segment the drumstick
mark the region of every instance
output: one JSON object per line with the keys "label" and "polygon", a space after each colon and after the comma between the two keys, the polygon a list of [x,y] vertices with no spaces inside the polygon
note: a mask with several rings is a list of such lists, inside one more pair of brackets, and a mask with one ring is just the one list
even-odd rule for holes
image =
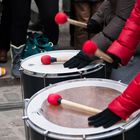
{"label": "drumstick", "polygon": [[102,59],[107,62],[112,63],[113,61],[113,59],[108,55],[99,49],[95,43],[93,41],[89,40],[85,42],[82,49],[84,53],[90,56],[93,56],[94,55]]}
{"label": "drumstick", "polygon": [[48,98],[47,99],[48,103],[52,104],[50,105],[55,105],[56,106],[60,104],[70,107],[72,109],[78,109],[78,111],[83,111],[88,113],[92,113],[93,114],[101,112],[101,110],[86,106],[87,105],[84,105],[70,101],[66,100],[61,97],[61,95],[54,93],[56,94],[52,93],[54,94],[49,94]]}
{"label": "drumstick", "polygon": [[63,58],[65,57],[61,58],[52,57],[49,55],[45,55],[41,57],[41,60],[42,64],[47,65],[48,65],[54,62],[65,62],[71,58],[66,57],[68,58]]}
{"label": "drumstick", "polygon": [[84,28],[87,28],[87,24],[82,22],[78,21],[68,18],[68,17],[65,13],[61,12],[60,12],[56,14],[55,18],[55,22],[58,24],[65,24],[67,22],[71,23],[70,24]]}

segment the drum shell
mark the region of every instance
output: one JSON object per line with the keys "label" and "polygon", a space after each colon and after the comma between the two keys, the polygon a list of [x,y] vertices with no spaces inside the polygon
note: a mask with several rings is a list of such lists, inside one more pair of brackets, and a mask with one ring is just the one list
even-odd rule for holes
{"label": "drum shell", "polygon": [[54,74],[50,75],[44,74],[44,76],[40,75],[42,76],[32,73],[27,73],[23,71],[21,73],[21,82],[23,91],[23,95],[24,99],[29,98],[33,95],[38,91],[45,87],[50,85],[56,83],[63,81],[74,79],[85,78],[108,78],[106,77],[105,64],[101,63],[99,64],[93,69],[92,69],[89,71],[87,71],[79,73],[72,73],[60,75],[59,74],[57,75],[52,75]]}

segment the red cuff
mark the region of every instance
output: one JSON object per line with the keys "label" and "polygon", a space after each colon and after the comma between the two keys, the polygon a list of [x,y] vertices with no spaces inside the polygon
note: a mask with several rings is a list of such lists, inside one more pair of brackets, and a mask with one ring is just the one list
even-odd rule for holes
{"label": "red cuff", "polygon": [[117,41],[113,42],[111,46],[107,49],[107,53],[112,54],[116,56],[121,59],[122,66],[123,65],[127,65],[127,64],[131,58],[134,54],[135,52],[129,49],[122,45]]}

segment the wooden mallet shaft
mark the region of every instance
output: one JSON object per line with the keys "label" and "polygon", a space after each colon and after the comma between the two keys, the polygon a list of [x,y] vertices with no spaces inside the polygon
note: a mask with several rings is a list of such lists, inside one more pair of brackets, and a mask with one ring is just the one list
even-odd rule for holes
{"label": "wooden mallet shaft", "polygon": [[70,101],[63,99],[61,99],[61,105],[63,105],[67,106],[71,108],[77,109],[87,113],[96,114],[100,112],[101,112],[101,110],[94,108],[84,105]]}
{"label": "wooden mallet shaft", "polygon": [[51,57],[51,61],[52,60],[51,62],[64,62],[68,61],[70,58],[71,57],[61,57],[63,58],[57,57]]}
{"label": "wooden mallet shaft", "polygon": [[82,22],[78,21],[68,18],[67,20],[70,24],[84,28],[87,28],[87,24]]}
{"label": "wooden mallet shaft", "polygon": [[57,24],[61,24],[61,25],[66,23],[67,22],[68,22],[73,25],[78,26],[83,28],[87,28],[87,24],[82,22],[71,19],[63,12],[58,12],[60,13],[57,13],[55,17],[55,21]]}
{"label": "wooden mallet shaft", "polygon": [[47,97],[47,101],[52,105],[55,105],[56,106],[60,104],[71,108],[72,109],[77,109],[79,111],[86,112],[87,113],[96,114],[100,112],[101,112],[101,110],[86,106],[87,105],[84,105],[70,101],[64,99],[58,94],[49,94],[48,99]]}
{"label": "wooden mallet shaft", "polygon": [[113,63],[113,59],[108,55],[99,49],[98,48],[95,52],[95,56],[96,56],[107,62],[112,63]]}

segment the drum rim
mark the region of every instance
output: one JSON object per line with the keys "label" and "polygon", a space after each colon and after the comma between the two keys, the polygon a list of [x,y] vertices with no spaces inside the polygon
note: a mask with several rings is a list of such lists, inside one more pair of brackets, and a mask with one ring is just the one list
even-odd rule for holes
{"label": "drum rim", "polygon": [[23,73],[29,76],[43,78],[61,78],[76,77],[83,77],[87,75],[98,71],[102,69],[105,65],[106,64],[101,63],[94,65],[94,67],[90,68],[89,68],[86,70],[79,71],[75,72],[68,73],[58,74],[48,74],[42,73],[44,74],[40,73],[37,73],[29,71],[24,70],[24,71],[21,72],[21,75]]}
{"label": "drum rim", "polygon": [[[137,116],[132,119],[129,123],[125,124],[124,124],[120,127],[119,127],[112,129],[109,128],[108,130],[102,133],[94,133],[94,134],[90,132],[90,133],[86,134],[88,133],[83,133],[78,135],[74,134],[73,135],[79,136],[79,140],[84,138],[82,137],[86,137],[88,139],[109,137],[113,135],[113,136],[121,133],[125,130],[125,131],[129,130],[129,129],[134,127],[139,121],[138,116],[139,118],[140,114],[137,115]],[[65,83],[70,83],[78,81],[94,81],[92,80],[96,81],[111,82],[112,85],[114,83],[119,85],[122,86],[122,87],[124,91],[127,86],[126,84],[119,82],[121,81],[116,81],[108,79],[94,78],[87,78],[85,79],[78,79],[65,81],[54,84],[49,86],[45,88],[44,88],[32,96],[28,102],[24,111],[25,111],[25,115],[29,115],[27,113],[27,109],[30,103],[35,97],[41,93],[43,92],[41,91],[47,90],[51,88],[56,86],[63,85]],[[71,135],[67,134],[63,134],[58,132],[58,135],[56,132],[52,132],[52,130],[50,133],[50,130],[46,130],[35,125],[30,118],[26,117],[29,119],[25,120],[31,127],[32,128],[36,130],[41,134],[45,135],[52,136],[52,138],[55,138],[55,136],[60,137],[60,139],[61,139],[65,138],[63,139],[69,138],[70,140]],[[130,126],[130,124],[131,126],[133,122],[133,127]],[[92,131],[93,132],[92,128],[90,128]],[[47,132],[49,131],[49,133]]]}
{"label": "drum rim", "polygon": [[[73,77],[83,75],[85,75],[89,73],[97,71],[96,68],[98,68],[98,70],[102,69],[104,66],[105,65],[102,60],[98,60],[100,63],[95,64],[91,66],[92,65],[87,66],[83,69],[79,70],[81,69],[77,69],[77,71],[70,72],[58,73],[50,73],[52,72],[46,73],[42,73],[31,71],[27,69],[26,69],[22,66],[24,62],[25,62],[30,59],[36,56],[39,56],[45,54],[49,54],[49,52],[44,52],[46,53],[41,53],[30,56],[21,61],[21,65],[20,68],[21,74],[23,73],[27,75],[35,77],[50,78],[67,78],[69,76]],[[60,52],[77,52],[77,53],[81,50],[56,50],[58,51],[54,50],[56,51],[50,51],[54,53],[57,52],[57,53]]]}

